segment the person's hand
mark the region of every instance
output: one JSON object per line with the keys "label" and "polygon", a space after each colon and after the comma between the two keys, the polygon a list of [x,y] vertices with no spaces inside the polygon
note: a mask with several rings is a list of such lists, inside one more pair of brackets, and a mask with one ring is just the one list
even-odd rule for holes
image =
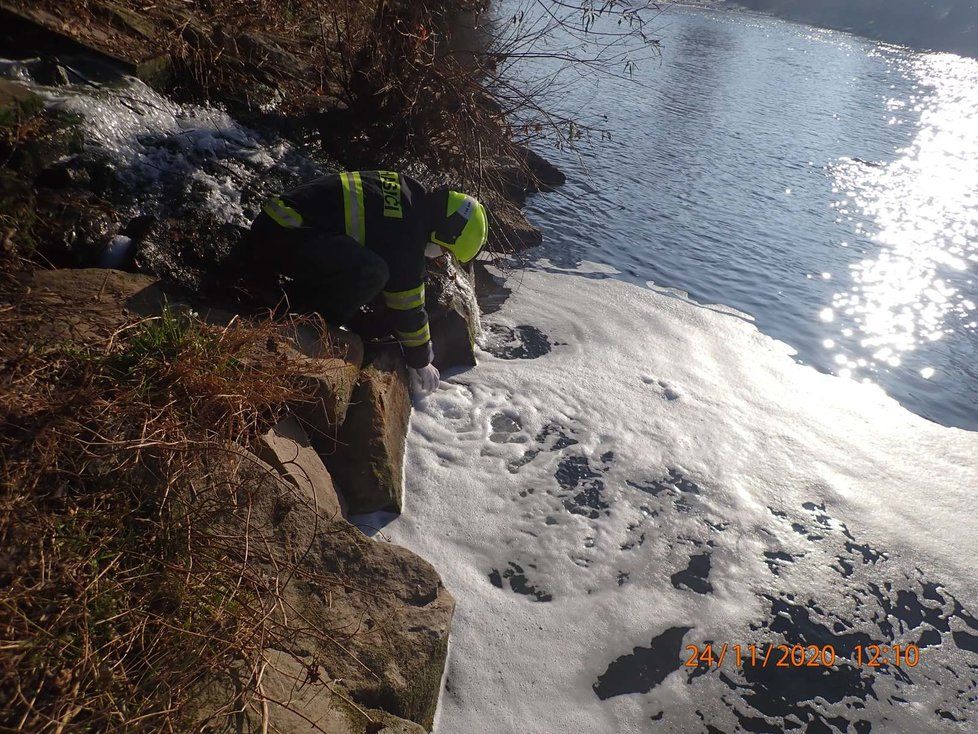
{"label": "person's hand", "polygon": [[440,381],[440,372],[431,363],[419,369],[415,368],[408,368],[409,380],[410,389],[412,393],[418,396],[427,395],[436,390]]}

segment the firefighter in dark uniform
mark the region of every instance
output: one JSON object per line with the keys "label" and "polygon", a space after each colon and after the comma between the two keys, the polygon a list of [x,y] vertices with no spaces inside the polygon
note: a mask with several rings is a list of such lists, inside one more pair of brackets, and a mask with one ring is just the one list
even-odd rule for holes
{"label": "firefighter in dark uniform", "polygon": [[392,330],[402,345],[414,391],[429,393],[437,388],[441,376],[432,364],[433,354],[425,305],[424,280],[426,255],[449,252],[463,263],[471,261],[486,243],[487,219],[484,207],[472,196],[443,188],[429,192],[414,179],[392,171],[358,171],[325,176],[267,200],[250,231],[256,266],[286,276],[285,292],[292,310],[320,313],[328,322],[338,325],[347,324],[358,311],[381,293]]}

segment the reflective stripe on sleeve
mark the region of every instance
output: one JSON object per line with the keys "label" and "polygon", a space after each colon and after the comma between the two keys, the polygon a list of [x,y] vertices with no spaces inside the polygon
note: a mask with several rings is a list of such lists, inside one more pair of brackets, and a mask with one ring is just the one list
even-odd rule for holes
{"label": "reflective stripe on sleeve", "polygon": [[354,239],[361,245],[365,245],[365,217],[363,187],[359,172],[341,173],[341,180],[343,193],[346,234]]}
{"label": "reflective stripe on sleeve", "polygon": [[281,198],[273,197],[268,199],[263,203],[262,208],[263,212],[279,225],[285,228],[300,228],[303,224],[303,219],[300,213],[286,204]]}
{"label": "reflective stripe on sleeve", "polygon": [[425,289],[423,283],[417,287],[409,290],[396,292],[384,291],[383,295],[386,306],[394,310],[400,310],[404,311],[409,310],[423,306],[425,302]]}
{"label": "reflective stripe on sleeve", "polygon": [[395,332],[401,344],[407,347],[414,347],[421,346],[430,341],[430,328],[427,322],[423,327],[413,332],[405,332],[397,331]]}

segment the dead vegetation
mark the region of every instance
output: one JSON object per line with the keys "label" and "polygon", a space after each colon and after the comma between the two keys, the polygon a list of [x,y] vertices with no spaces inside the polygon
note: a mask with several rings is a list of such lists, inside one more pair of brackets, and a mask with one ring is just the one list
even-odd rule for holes
{"label": "dead vegetation", "polygon": [[[294,0],[285,3],[274,0],[158,0],[152,3],[111,0],[3,0],[2,4],[54,26],[93,47],[128,60],[148,82],[182,100],[223,102],[237,113],[277,121],[296,135],[318,134],[325,150],[343,166],[353,169],[419,164],[484,198],[511,199],[514,177],[523,193],[539,188],[538,171],[527,159],[525,145],[543,139],[562,147],[601,130],[599,112],[559,110],[560,87],[588,74],[631,74],[637,59],[657,49],[657,42],[645,29],[657,6],[616,0],[522,0],[511,17],[482,0]],[[552,62],[544,73],[525,79],[519,68],[527,58]]]}
{"label": "dead vegetation", "polygon": [[[303,399],[301,378],[286,359],[254,359],[274,337],[274,325],[210,327],[188,314],[167,310],[161,317],[130,322],[106,339],[84,343],[37,344],[32,336],[44,330],[34,321],[53,317],[7,302],[0,316],[4,339],[0,380],[0,597],[0,728],[5,731],[185,731],[186,717],[201,686],[214,674],[259,665],[262,651],[294,635],[278,593],[295,566],[273,562],[248,532],[252,490],[235,471],[247,446],[279,416],[286,403]],[[242,690],[240,705],[259,692],[254,680]],[[322,635],[329,635],[329,620],[320,620]]]}
{"label": "dead vegetation", "polygon": [[[0,228],[6,260],[0,279],[0,538],[0,730],[38,732],[185,731],[198,691],[211,678],[238,669],[241,686],[232,707],[261,709],[266,702],[261,686],[265,650],[290,650],[297,635],[346,651],[347,640],[362,632],[359,612],[334,629],[329,618],[306,619],[281,592],[292,578],[301,578],[333,606],[331,587],[371,595],[337,571],[311,573],[299,556],[271,552],[253,528],[255,482],[242,481],[243,452],[293,404],[307,398],[301,369],[269,351],[277,325],[268,323],[213,328],[186,312],[169,311],[157,318],[131,321],[105,338],[68,342],[44,338],[60,314],[35,310],[13,286],[13,263],[24,258],[6,245],[15,238],[53,239],[36,215],[34,175],[78,145],[67,126],[65,137],[36,160],[21,159],[24,140],[46,136],[47,128],[19,128],[2,141],[1,194]],[[218,101],[253,114],[289,117],[318,132],[325,147],[349,167],[383,167],[399,161],[418,161],[488,199],[503,199],[516,171],[533,185],[523,145],[550,130],[573,141],[568,119],[550,113],[528,91],[501,80],[507,64],[530,52],[520,43],[493,47],[489,37],[462,56],[446,52],[443,38],[448,4],[355,0],[236,0],[124,2],[105,0],[2,0],[2,5],[46,14],[89,45],[128,59],[158,86],[184,99]],[[417,678],[436,699],[440,664]],[[354,658],[350,666],[371,681],[376,666]],[[46,218],[62,228],[67,204],[53,196],[59,215]],[[315,661],[297,677],[316,680],[322,669]],[[546,23],[529,31],[539,39],[555,29]],[[387,690],[378,683],[374,702],[385,703]],[[574,2],[560,12],[580,11]]]}

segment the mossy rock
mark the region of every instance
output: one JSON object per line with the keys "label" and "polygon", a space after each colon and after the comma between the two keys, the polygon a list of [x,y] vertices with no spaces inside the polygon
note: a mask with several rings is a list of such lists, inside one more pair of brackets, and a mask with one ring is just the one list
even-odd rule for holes
{"label": "mossy rock", "polygon": [[80,155],[84,150],[84,136],[77,117],[61,113],[43,112],[30,136],[18,141],[10,152],[9,165],[27,179],[33,179],[41,175],[44,170],[71,156]]}
{"label": "mossy rock", "polygon": [[40,113],[43,108],[42,100],[25,86],[6,80],[0,79],[0,128],[14,127],[30,119]]}

